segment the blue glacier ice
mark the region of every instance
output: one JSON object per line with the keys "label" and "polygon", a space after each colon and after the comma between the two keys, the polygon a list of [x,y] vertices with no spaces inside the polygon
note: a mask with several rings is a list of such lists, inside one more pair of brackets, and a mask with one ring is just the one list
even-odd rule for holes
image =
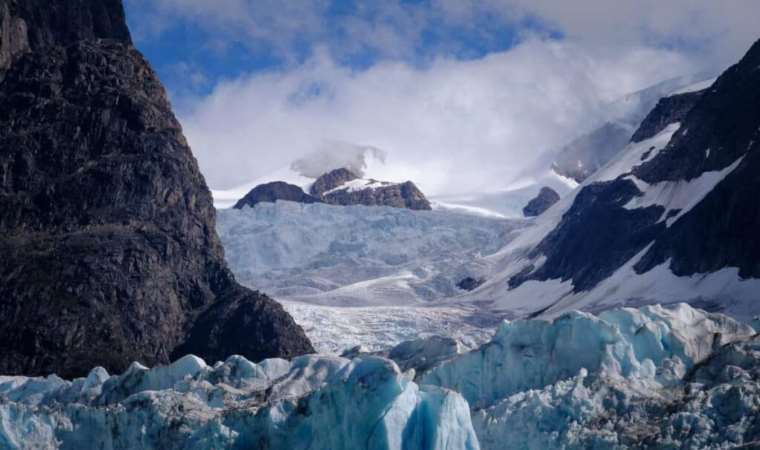
{"label": "blue glacier ice", "polygon": [[647,306],[639,309],[625,308],[606,311],[597,316],[578,312],[569,312],[552,321],[520,320],[503,324],[492,341],[479,349],[444,362],[423,375],[418,382],[446,387],[462,393],[472,408],[473,424],[483,449],[602,448],[627,448],[638,445],[648,448],[731,448],[760,440],[760,340],[751,327],[723,315],[707,313],[679,303],[673,307]]}
{"label": "blue glacier ice", "polygon": [[478,442],[471,425],[467,403],[457,393],[433,386],[419,386],[402,374],[394,362],[381,358],[367,357],[350,360],[331,356],[304,356],[291,361],[267,360],[257,365],[237,356],[211,367],[195,356],[186,356],[169,366],[149,369],[135,363],[122,375],[110,377],[98,367],[87,378],[68,382],[54,376],[44,378],[0,377],[0,448],[5,449],[247,449],[254,448],[277,449],[479,449]]}
{"label": "blue glacier ice", "polygon": [[189,354],[169,366],[149,369],[136,362],[122,375],[111,376],[97,367],[85,378],[67,381],[53,375],[44,378],[0,377],[0,449],[132,449],[206,449],[229,448],[300,449],[587,449],[663,448],[674,449],[705,449],[752,448],[760,442],[760,337],[753,328],[728,317],[680,305],[612,309],[597,315],[572,311],[552,320],[506,320],[490,342],[467,353],[452,339],[430,338],[411,341],[375,357],[355,348],[353,359],[324,355],[303,356],[289,361],[274,358],[256,364],[236,355],[211,366]]}

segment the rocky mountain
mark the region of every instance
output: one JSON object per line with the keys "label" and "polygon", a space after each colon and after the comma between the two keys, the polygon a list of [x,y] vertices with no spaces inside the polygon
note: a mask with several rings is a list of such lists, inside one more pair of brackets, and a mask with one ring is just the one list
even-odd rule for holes
{"label": "rocky mountain", "polygon": [[277,200],[283,200],[309,204],[309,203],[322,202],[329,204],[346,206],[350,205],[383,206],[416,210],[432,210],[431,204],[413,182],[394,183],[362,178],[346,168],[338,168],[328,172],[299,186],[282,181],[269,182],[257,185],[235,204],[235,208],[239,209],[245,206],[252,206],[261,202],[267,202],[271,203]]}
{"label": "rocky mountain", "polygon": [[756,291],[760,284],[760,206],[755,198],[760,186],[760,45],[758,41],[740,62],[726,71],[707,90],[663,99],[642,123],[634,140],[612,161],[593,175],[548,215],[542,216],[532,231],[528,231],[500,253],[488,283],[481,288],[480,296],[503,292],[496,304],[517,313],[551,315],[570,308],[603,309],[611,305],[685,301],[747,319],[760,312]]}
{"label": "rocky mountain", "polygon": [[672,111],[689,109],[688,102],[693,96],[686,95],[688,91],[705,89],[712,82],[712,78],[706,74],[696,74],[667,80],[645,89],[628,95],[609,106],[610,112],[609,120],[575,139],[557,152],[551,164],[552,170],[561,176],[572,179],[580,183],[615,157],[629,142],[642,121],[663,97],[674,97],[669,105],[662,105]]}
{"label": "rocky mountain", "polygon": [[540,215],[560,200],[560,197],[558,193],[549,187],[542,187],[538,195],[529,202],[523,209],[523,213],[525,217],[534,217]]}
{"label": "rocky mountain", "polygon": [[310,193],[320,198],[328,204],[345,205],[387,206],[417,210],[431,210],[431,204],[413,182],[409,181],[398,183],[383,182],[371,179],[363,179],[346,169],[340,168],[327,173],[318,178],[311,187]]}
{"label": "rocky mountain", "polygon": [[132,45],[120,0],[0,0],[0,243],[0,373],[34,375],[55,372],[63,376],[79,376],[100,365],[111,371],[124,371],[132,361],[161,365],[189,351],[213,361],[239,353],[253,360],[276,356],[293,356],[313,351],[309,340],[281,306],[264,295],[239,286],[227,268],[221,244],[215,232],[215,212],[209,192],[162,87],[150,65]]}
{"label": "rocky mountain", "polygon": [[234,209],[241,209],[246,206],[253,207],[261,202],[274,203],[278,200],[290,201],[307,204],[322,202],[319,198],[307,194],[298,186],[279,181],[258,185],[247,194],[234,205]]}

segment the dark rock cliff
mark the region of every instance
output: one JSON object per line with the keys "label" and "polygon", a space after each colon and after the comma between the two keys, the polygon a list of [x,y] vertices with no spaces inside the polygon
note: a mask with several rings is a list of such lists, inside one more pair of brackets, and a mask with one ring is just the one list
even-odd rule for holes
{"label": "dark rock cliff", "polygon": [[[309,190],[309,194],[304,193],[300,187],[280,181],[258,185],[234,206],[237,210],[245,206],[254,206],[261,202],[273,202],[280,200],[308,203],[323,202],[329,204],[346,206],[350,205],[385,206],[418,210],[432,210],[430,203],[416,185],[410,181],[399,183],[381,182],[374,180],[362,180],[355,174],[346,168],[339,168],[324,174],[315,180]],[[349,187],[343,185],[353,181],[360,183]]]}
{"label": "dark rock cliff", "polygon": [[655,136],[663,130],[670,124],[682,121],[696,104],[698,100],[702,97],[705,91],[695,91],[662,98],[642,122],[631,138],[631,142],[640,142]]}
{"label": "dark rock cliff", "polygon": [[[760,278],[760,203],[756,200],[760,187],[760,41],[757,41],[740,62],[723,73],[708,90],[674,97],[661,101],[635,133],[636,139],[644,139],[658,133],[670,122],[680,122],[680,126],[664,149],[616,179],[584,186],[558,225],[531,253],[532,257],[546,256],[545,263],[540,268],[529,267],[509,280],[513,288],[528,280],[571,279],[576,292],[590,290],[636,255],[647,249],[633,267],[637,273],[644,273],[666,262],[674,275],[685,276],[714,272],[726,268],[736,268],[742,278]],[[671,210],[666,216],[664,207],[656,204],[646,207],[626,208],[630,201],[644,194],[631,177],[643,181],[641,189],[657,189],[650,186],[666,183],[682,186],[708,172],[720,171],[736,164],[735,168],[689,210],[669,223],[667,219],[675,217],[681,210]]]}
{"label": "dark rock cliff", "polygon": [[226,266],[216,230],[212,199],[156,75],[131,43],[120,0],[0,0],[0,251],[0,373],[35,375],[55,372],[65,377],[81,376],[98,364],[118,373],[135,360],[151,365],[164,363],[188,350],[212,362],[236,352],[254,360],[275,356],[287,357],[314,351],[305,335],[277,302],[239,286]]}
{"label": "dark rock cliff", "polygon": [[432,210],[431,204],[413,182],[409,181],[402,183],[379,182],[375,180],[367,180],[373,186],[348,188],[339,188],[346,183],[360,178],[345,168],[340,168],[327,173],[318,178],[310,189],[310,193],[328,204],[345,205],[386,206],[416,210]]}
{"label": "dark rock cliff", "polygon": [[339,168],[326,173],[317,178],[310,188],[310,194],[315,197],[321,197],[326,193],[350,181],[358,179],[359,177],[347,169],[343,168]]}
{"label": "dark rock cliff", "polygon": [[321,200],[305,193],[300,187],[280,181],[258,185],[247,194],[234,205],[234,209],[241,209],[246,206],[252,207],[259,203],[264,202],[273,203],[279,200],[290,201],[308,204],[321,202]]}
{"label": "dark rock cliff", "polygon": [[529,201],[527,205],[523,209],[523,213],[525,217],[534,217],[540,215],[560,200],[560,197],[558,193],[549,187],[542,187],[536,197]]}

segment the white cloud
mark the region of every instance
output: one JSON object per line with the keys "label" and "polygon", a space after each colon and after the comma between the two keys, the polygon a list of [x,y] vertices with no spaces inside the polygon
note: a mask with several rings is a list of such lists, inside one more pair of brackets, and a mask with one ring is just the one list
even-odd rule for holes
{"label": "white cloud", "polygon": [[[244,42],[255,52],[263,48],[290,61],[281,72],[258,72],[220,83],[207,98],[193,98],[187,92],[174,97],[191,143],[211,186],[224,189],[265,175],[333,141],[378,147],[388,152],[387,165],[369,167],[370,177],[415,180],[429,193],[447,193],[506,186],[543,151],[567,142],[604,116],[604,102],[669,77],[722,67],[737,60],[756,37],[758,0],[576,0],[433,0],[426,2],[353,0],[349,14],[334,14],[330,0],[128,0],[156,13],[137,23],[149,36],[180,18],[204,27],[215,43]],[[479,29],[485,18],[517,33],[524,39],[515,49],[464,62],[453,58],[464,44],[449,28],[478,37],[501,29]],[[442,31],[444,41],[434,45],[432,62],[421,67],[414,55],[430,28]],[[377,53],[380,62],[359,72],[340,66],[345,57],[369,49]],[[548,29],[561,33],[561,43],[524,34]],[[304,48],[311,59],[301,64]]]}
{"label": "white cloud", "polygon": [[604,103],[665,78],[692,71],[693,65],[674,52],[634,47],[623,53],[530,38],[512,50],[469,61],[440,58],[424,69],[397,62],[384,62],[360,73],[335,65],[327,52],[320,52],[306,64],[288,71],[257,74],[220,84],[210,96],[198,100],[180,115],[190,142],[211,187],[226,188],[267,175],[333,140],[381,148],[388,154],[387,164],[370,166],[368,175],[381,179],[414,180],[429,194],[442,194],[504,187],[539,157],[541,152],[565,142],[604,116]]}

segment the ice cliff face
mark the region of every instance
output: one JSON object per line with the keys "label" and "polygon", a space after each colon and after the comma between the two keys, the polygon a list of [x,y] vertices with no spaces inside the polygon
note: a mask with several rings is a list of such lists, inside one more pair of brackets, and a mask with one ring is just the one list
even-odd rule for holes
{"label": "ice cliff face", "polygon": [[136,363],[120,376],[110,376],[101,368],[93,369],[87,377],[68,382],[55,376],[44,378],[0,377],[0,449],[144,448],[149,449],[267,448],[312,449],[568,449],[678,448],[689,449],[751,447],[760,437],[760,338],[750,326],[682,304],[671,308],[655,306],[611,310],[597,316],[573,311],[551,322],[531,320],[505,322],[491,342],[465,355],[454,341],[443,339],[418,340],[400,345],[385,354],[404,366],[405,373],[390,359],[365,355],[351,358],[312,355],[287,360],[271,359],[255,364],[237,355],[211,367],[195,356],[187,356],[169,366],[148,369]]}
{"label": "ice cliff face", "polygon": [[269,359],[256,364],[236,355],[210,368],[199,358],[188,355],[169,366],[149,369],[135,363],[122,375],[109,377],[103,368],[93,369],[87,377],[68,382],[54,376],[44,378],[0,377],[0,449],[79,449],[84,448],[125,449],[242,449],[255,448],[278,449],[421,449],[477,450],[479,446],[471,424],[467,403],[457,393],[431,386],[419,386],[402,374],[393,362],[381,358],[365,357],[352,360],[323,356],[304,356],[293,360]]}
{"label": "ice cliff face", "polygon": [[756,442],[760,437],[760,343],[752,328],[721,315],[705,313],[682,304],[670,309],[658,306],[610,310],[597,316],[576,312],[568,313],[551,322],[532,320],[506,322],[491,342],[477,350],[445,362],[424,375],[419,382],[447,387],[461,392],[472,408],[474,425],[483,449],[521,448],[628,448],[632,446],[667,448],[726,448]]}

